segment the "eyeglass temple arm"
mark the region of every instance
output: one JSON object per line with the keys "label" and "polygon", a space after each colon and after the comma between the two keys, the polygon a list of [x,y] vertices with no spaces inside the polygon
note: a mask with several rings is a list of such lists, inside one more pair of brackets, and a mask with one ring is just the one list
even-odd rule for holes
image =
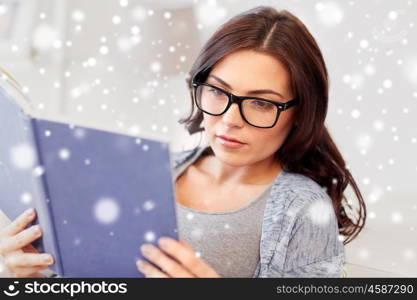
{"label": "eyeglass temple arm", "polygon": [[285,110],[295,105],[299,102],[299,99],[298,98],[294,98],[294,99],[286,103],[284,103],[282,111],[283,110]]}

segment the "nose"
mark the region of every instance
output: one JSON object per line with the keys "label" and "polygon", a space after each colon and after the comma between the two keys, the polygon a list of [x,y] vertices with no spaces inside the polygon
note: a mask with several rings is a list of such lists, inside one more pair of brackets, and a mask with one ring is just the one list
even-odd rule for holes
{"label": "nose", "polygon": [[238,104],[237,103],[233,103],[229,108],[222,116],[222,121],[229,127],[238,126],[236,127],[241,127],[244,125],[244,121],[240,113]]}

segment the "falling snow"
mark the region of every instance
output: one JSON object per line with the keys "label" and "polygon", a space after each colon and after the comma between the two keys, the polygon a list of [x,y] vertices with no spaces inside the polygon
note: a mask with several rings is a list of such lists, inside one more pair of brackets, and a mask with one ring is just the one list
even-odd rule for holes
{"label": "falling snow", "polygon": [[329,222],[332,215],[333,214],[334,214],[332,206],[327,202],[323,200],[318,201],[313,203],[309,206],[308,215],[313,223],[319,225],[325,225]]}
{"label": "falling snow", "polygon": [[148,242],[154,242],[156,239],[156,234],[152,231],[148,231],[146,232],[145,232],[144,236],[144,240]]}
{"label": "falling snow", "polygon": [[20,144],[16,145],[10,149],[10,160],[14,167],[21,169],[28,169],[32,167],[35,163],[36,156],[33,147],[28,144]]}
{"label": "falling snow", "polygon": [[22,194],[20,199],[22,203],[26,204],[30,204],[32,200],[32,195],[30,193],[26,192]]}
{"label": "falling snow", "polygon": [[69,150],[65,148],[63,148],[59,150],[59,155],[60,159],[64,160],[68,160],[69,159],[71,155]]}
{"label": "falling snow", "polygon": [[105,224],[109,224],[114,222],[117,221],[120,212],[119,205],[116,200],[109,198],[102,198],[97,201],[94,207],[94,215],[97,220],[101,223]]}
{"label": "falling snow", "polygon": [[[118,0],[114,9],[100,24],[95,15],[85,7],[75,7],[68,12],[68,26],[64,36],[52,21],[55,17],[50,11],[38,12],[31,36],[24,39],[30,42],[36,80],[22,81],[21,93],[34,98],[37,110],[52,113],[54,109],[63,109],[73,117],[88,119],[93,111],[92,122],[110,120],[113,127],[134,135],[149,132],[171,137],[176,136],[168,119],[176,120],[183,115],[189,102],[185,85],[179,86],[177,81],[171,82],[171,76],[184,78],[200,48],[193,43],[199,38],[204,41],[208,34],[229,17],[235,9],[226,2],[212,0],[192,1],[194,15],[191,21],[181,17],[175,8],[151,8],[136,1]],[[394,5],[380,1],[365,6],[358,1],[329,1],[313,1],[300,16],[317,38],[330,72],[331,91],[327,121],[335,140],[348,164],[369,208],[368,213],[369,226],[386,223],[395,228],[402,228],[394,235],[406,237],[415,235],[417,207],[414,195],[417,175],[417,127],[414,119],[417,106],[417,54],[411,50],[416,48],[416,1],[409,1]],[[33,148],[26,144],[18,144],[9,149],[8,158],[12,166],[20,170],[30,170],[35,177],[43,175],[46,170],[37,161]],[[121,212],[118,201],[108,196],[97,200],[93,208],[93,217],[101,224],[110,224],[118,221]],[[325,225],[329,222],[331,208],[328,203],[319,201],[311,205],[308,212],[313,223]],[[404,242],[404,247],[396,255],[407,263],[416,262],[417,249]],[[360,246],[353,255],[359,260],[365,262],[376,256],[375,247]],[[56,154],[61,163],[72,163],[71,149],[61,144]],[[131,213],[155,211],[157,202],[147,199]],[[15,55],[21,55],[25,47],[23,41],[13,41],[7,48]],[[34,195],[22,190],[16,198],[22,203],[28,205],[34,202]],[[98,162],[95,157],[86,155],[80,162],[87,171]],[[141,151],[152,153],[153,149],[138,137],[132,140]],[[75,127],[73,133],[80,143],[88,137],[82,128]],[[150,229],[142,236],[147,241],[155,241],[157,234]],[[63,106],[54,99],[46,99],[49,93],[55,97],[66,97],[67,101]],[[52,130],[45,130],[42,135],[52,141],[56,136]],[[0,17],[9,14],[8,6],[0,3]],[[196,227],[191,234],[197,239],[201,238],[203,231]],[[77,55],[65,57],[65,64],[59,65],[61,54],[67,55],[73,53]],[[90,25],[96,21],[101,29],[93,33]],[[81,236],[73,239],[73,245],[82,245]],[[41,88],[48,91],[43,99],[38,93]],[[188,212],[186,218],[192,223],[194,215]],[[229,231],[233,224],[225,224],[224,229]],[[149,38],[151,28],[158,34]],[[57,71],[49,65],[48,60],[58,67]],[[151,116],[163,116],[159,119],[145,119]],[[350,203],[356,203],[355,197],[348,197]],[[11,74],[20,70],[12,65]],[[83,43],[88,40],[89,47],[82,48]],[[119,114],[131,110],[131,116]],[[273,222],[279,222],[279,216],[273,216]],[[115,232],[108,230],[109,236],[114,236]],[[154,26],[156,21],[161,23],[161,27]],[[397,265],[394,260],[386,263]]]}
{"label": "falling snow", "polygon": [[155,207],[155,202],[151,200],[148,200],[144,202],[143,205],[144,210],[149,211],[154,209]]}

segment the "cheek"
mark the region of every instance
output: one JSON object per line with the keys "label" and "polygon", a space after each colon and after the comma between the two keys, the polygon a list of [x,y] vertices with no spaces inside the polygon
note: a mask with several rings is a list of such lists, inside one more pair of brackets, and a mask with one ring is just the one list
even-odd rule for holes
{"label": "cheek", "polygon": [[263,129],[265,130],[260,129],[256,130],[257,131],[252,134],[251,133],[252,141],[252,145],[259,149],[258,150],[262,152],[267,151],[267,152],[271,150],[271,149],[275,149],[276,147],[280,142],[281,131],[275,128],[272,129]]}
{"label": "cheek", "polygon": [[220,117],[218,116],[212,116],[205,114],[203,116],[202,128],[203,127],[207,130],[205,131],[210,131],[214,126],[220,119]]}
{"label": "cheek", "polygon": [[255,152],[262,153],[272,153],[279,149],[282,144],[285,140],[291,128],[287,122],[278,122],[273,128],[267,129],[259,129],[255,128],[250,130],[250,134],[253,148]]}

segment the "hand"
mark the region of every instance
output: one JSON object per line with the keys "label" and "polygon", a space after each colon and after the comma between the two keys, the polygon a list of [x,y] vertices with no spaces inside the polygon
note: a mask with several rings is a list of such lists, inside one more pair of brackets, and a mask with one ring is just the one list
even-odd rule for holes
{"label": "hand", "polygon": [[220,277],[213,268],[212,268],[199,258],[191,247],[184,241],[180,241],[167,237],[162,237],[157,241],[162,250],[150,244],[143,244],[141,248],[142,255],[163,270],[163,272],[151,264],[142,260],[138,260],[137,265],[139,271],[146,275],[144,277],[160,277],[164,278],[177,277]]}
{"label": "hand", "polygon": [[[44,277],[39,271],[46,269],[51,264],[54,262],[52,255],[39,253],[30,243],[42,236],[41,228],[37,224],[27,229],[24,228],[34,219],[36,214],[35,210],[27,210],[16,218],[14,221],[0,231],[0,255],[4,257],[4,263],[11,271],[13,277]],[[50,258],[47,260],[44,258]]]}

